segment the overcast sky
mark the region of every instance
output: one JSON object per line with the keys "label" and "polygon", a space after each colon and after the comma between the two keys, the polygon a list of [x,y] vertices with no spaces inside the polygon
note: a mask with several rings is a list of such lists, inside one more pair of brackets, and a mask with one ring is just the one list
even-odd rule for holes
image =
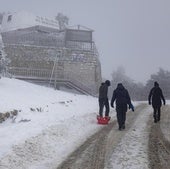
{"label": "overcast sky", "polygon": [[170,0],[0,0],[0,12],[5,12],[10,11],[15,12],[23,10],[41,16],[48,17],[52,17],[56,16],[58,12],[61,12],[69,17],[70,21],[70,25],[74,25],[79,24],[90,28],[94,30],[94,39],[99,51],[103,77],[110,79],[113,71],[117,69],[117,67],[122,66],[125,68],[126,74],[137,82],[141,82],[145,83],[150,77],[151,74],[158,72],[160,67],[166,70],[170,70]]}

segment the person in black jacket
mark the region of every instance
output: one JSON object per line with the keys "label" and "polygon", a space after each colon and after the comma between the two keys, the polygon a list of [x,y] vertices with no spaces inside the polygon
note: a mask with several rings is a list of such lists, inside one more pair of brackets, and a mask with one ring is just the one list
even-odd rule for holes
{"label": "person in black jacket", "polygon": [[165,100],[163,95],[162,90],[159,86],[158,82],[155,81],[154,84],[154,86],[150,91],[148,98],[149,105],[153,104],[152,105],[154,111],[153,112],[154,121],[156,124],[159,120],[160,122],[161,111],[162,99],[163,101],[164,106],[165,104]]}
{"label": "person in black jacket", "polygon": [[108,98],[107,94],[108,96],[108,88],[110,85],[110,81],[108,80],[106,80],[105,83],[101,83],[101,86],[99,88],[99,116],[102,117],[103,117],[103,110],[105,106],[105,117],[108,117],[109,115],[109,111],[110,111]]}
{"label": "person in black jacket", "polygon": [[131,108],[133,112],[134,110],[134,108],[131,102],[131,100],[128,92],[127,89],[125,89],[123,85],[121,84],[123,83],[118,83],[117,88],[113,91],[113,95],[111,101],[111,107],[114,107],[114,101],[116,101],[116,105],[117,119],[119,127],[119,130],[125,129],[126,114],[127,110],[127,108],[128,104],[130,109]]}

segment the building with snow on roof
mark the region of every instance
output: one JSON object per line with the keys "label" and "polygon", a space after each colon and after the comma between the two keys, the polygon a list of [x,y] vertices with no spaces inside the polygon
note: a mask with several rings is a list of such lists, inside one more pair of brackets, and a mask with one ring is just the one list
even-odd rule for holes
{"label": "building with snow on roof", "polygon": [[20,11],[22,12],[9,13],[11,12],[5,13],[3,14],[2,25],[2,32],[5,32],[20,29],[31,27],[37,25],[39,25],[52,28],[59,29],[59,25],[57,21],[55,20],[49,19],[44,17],[36,16],[31,13],[26,12],[24,11]]}
{"label": "building with snow on roof", "polygon": [[4,45],[7,56],[11,61],[9,67],[9,73],[11,73],[13,77],[24,80],[31,81],[31,82],[53,86],[56,88],[60,89],[64,86],[68,89],[73,89],[82,93],[87,94],[96,95],[98,91],[98,88],[101,82],[101,67],[97,50],[95,44],[93,40],[93,30],[80,26],[73,28],[66,27],[63,29],[60,28],[57,20],[53,20],[41,17],[25,12],[20,12],[16,13],[7,13],[3,15],[2,22],[2,32],[1,32]]}

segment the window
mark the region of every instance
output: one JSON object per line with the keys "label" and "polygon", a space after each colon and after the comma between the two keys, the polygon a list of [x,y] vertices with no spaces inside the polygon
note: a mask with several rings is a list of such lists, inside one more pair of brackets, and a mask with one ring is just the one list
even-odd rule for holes
{"label": "window", "polygon": [[9,23],[12,19],[12,15],[9,15],[7,20]]}

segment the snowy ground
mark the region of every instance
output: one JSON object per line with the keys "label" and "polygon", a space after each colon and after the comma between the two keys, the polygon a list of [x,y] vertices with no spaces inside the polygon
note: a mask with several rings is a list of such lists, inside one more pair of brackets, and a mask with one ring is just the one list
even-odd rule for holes
{"label": "snowy ground", "polygon": [[[94,133],[104,127],[96,124],[96,117],[98,110],[98,100],[94,97],[63,92],[13,79],[3,78],[0,81],[0,94],[1,98],[0,105],[0,112],[4,113],[15,109],[20,111],[15,119],[9,119],[0,124],[0,169],[55,169],[67,156],[70,153],[78,147],[89,137]],[[117,169],[132,169],[132,164],[134,169],[141,168],[143,163],[146,169],[148,164],[147,154],[147,146],[148,132],[146,132],[147,125],[147,121],[151,112],[151,108],[148,108],[142,113],[127,134],[126,140],[122,140],[121,145],[116,148],[115,152],[110,160],[110,166],[117,166]],[[111,115],[113,121],[115,118],[115,111],[112,109]],[[121,159],[125,159],[126,157],[128,162],[120,163]],[[135,106],[140,103],[134,103]],[[137,158],[136,162],[133,158]]]}
{"label": "snowy ground", "polygon": [[148,108],[142,109],[144,110],[136,113],[140,113],[135,121],[129,129],[127,130],[125,135],[121,141],[117,146],[114,151],[105,169],[114,169],[112,168],[119,169],[148,169],[149,167],[148,154],[148,142],[150,127],[148,124],[148,120],[150,116],[151,112],[151,108],[146,107]]}
{"label": "snowy ground", "polygon": [[[15,121],[10,119],[0,124],[0,158],[5,160],[0,161],[0,169],[11,168],[33,168],[42,164],[46,165],[50,164],[51,160],[55,159],[55,166],[70,152],[82,143],[92,133],[100,129],[102,127],[97,125],[95,119],[97,113],[98,107],[97,99],[90,96],[79,95],[58,91],[48,88],[35,85],[14,79],[2,78],[0,81],[0,94],[1,98],[0,107],[0,112],[3,113],[11,111],[15,109],[20,111]],[[24,152],[26,147],[27,152],[26,142],[29,138],[35,150],[27,155],[30,157],[25,157],[22,159],[22,155],[16,154],[16,146],[23,145],[20,149]],[[34,156],[35,153],[36,157],[32,159],[30,156]],[[34,138],[38,142],[34,143]],[[42,168],[42,166],[36,168]],[[27,161],[20,161],[25,160]]]}

